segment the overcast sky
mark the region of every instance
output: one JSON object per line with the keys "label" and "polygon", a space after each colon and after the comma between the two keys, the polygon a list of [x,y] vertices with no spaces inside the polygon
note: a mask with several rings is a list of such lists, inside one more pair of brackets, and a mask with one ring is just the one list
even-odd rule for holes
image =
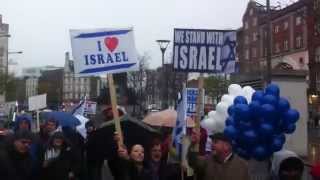
{"label": "overcast sky", "polygon": [[[69,29],[121,27],[126,27],[130,26],[134,27],[134,31],[136,44],[139,54],[149,53],[151,57],[150,66],[154,68],[161,64],[161,55],[159,47],[154,40],[161,39],[173,39],[173,28],[236,29],[242,25],[241,19],[249,0],[112,0],[4,0],[0,0],[0,14],[2,14],[4,22],[9,24],[11,37],[9,43],[9,51],[23,51],[22,55],[10,55],[10,58],[19,63],[19,67],[24,67],[50,65],[63,66],[64,62],[64,53],[71,50],[70,44]],[[171,45],[167,52],[168,56],[171,52]],[[276,0],[271,0],[271,4],[276,4]],[[266,0],[257,0],[263,4]],[[279,0],[285,4],[287,0]]]}

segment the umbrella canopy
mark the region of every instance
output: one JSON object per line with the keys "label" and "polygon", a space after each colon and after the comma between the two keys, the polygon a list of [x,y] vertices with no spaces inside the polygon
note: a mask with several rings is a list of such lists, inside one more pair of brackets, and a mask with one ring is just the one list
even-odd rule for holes
{"label": "umbrella canopy", "polygon": [[[143,121],[144,122],[152,126],[169,127],[176,127],[177,113],[175,110],[168,110],[170,109],[158,112],[152,113],[151,113],[144,118]],[[195,125],[195,124],[194,120],[189,117],[187,117],[187,126],[190,127],[194,127]]]}
{"label": "umbrella canopy", "polygon": [[58,121],[60,126],[65,127],[72,127],[72,128],[77,126],[81,124],[80,120],[78,119],[70,113],[66,112],[54,111],[50,112],[44,112],[40,114],[47,120],[50,119],[54,119]]}
{"label": "umbrella canopy", "polygon": [[[131,118],[125,114],[120,121],[124,139],[124,143],[128,148],[135,144],[140,144],[147,148],[151,142],[153,138],[160,136],[159,132],[148,125],[140,121]],[[111,158],[115,155],[117,146],[114,140],[114,135],[115,129],[114,120],[103,123],[100,128],[99,128],[91,134],[88,140],[88,146],[90,146],[90,149],[94,150],[94,153],[97,159],[106,158]]]}

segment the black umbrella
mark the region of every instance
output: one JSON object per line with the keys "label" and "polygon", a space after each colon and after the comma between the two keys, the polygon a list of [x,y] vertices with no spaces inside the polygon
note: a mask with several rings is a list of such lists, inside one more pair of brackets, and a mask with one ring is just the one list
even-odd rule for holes
{"label": "black umbrella", "polygon": [[[120,121],[124,140],[124,144],[128,147],[130,147],[135,144],[142,144],[145,148],[145,152],[148,152],[148,148],[153,138],[159,137],[160,133],[148,125],[140,121],[134,119],[126,115],[120,119]],[[114,140],[114,135],[115,129],[114,120],[103,123],[96,131],[95,131],[89,139],[88,144],[91,148],[95,149],[95,155],[98,158],[104,158],[108,159],[113,157],[115,155],[117,146]]]}

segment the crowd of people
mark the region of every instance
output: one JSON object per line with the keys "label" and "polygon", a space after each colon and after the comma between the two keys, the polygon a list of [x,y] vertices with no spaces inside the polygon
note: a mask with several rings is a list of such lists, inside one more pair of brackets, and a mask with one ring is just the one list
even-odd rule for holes
{"label": "crowd of people", "polygon": [[[33,133],[31,130],[31,119],[26,116],[21,116],[16,119],[15,124],[11,131],[1,134],[0,139],[0,180],[102,180],[102,169],[105,159],[101,159],[93,158],[96,151],[90,145],[91,134],[97,129],[92,121],[86,122],[87,137],[83,138],[76,130],[69,127],[61,127],[56,119],[50,118],[46,120],[39,133]],[[183,179],[190,180],[196,178],[198,180],[246,180],[250,179],[250,173],[247,161],[233,153],[232,144],[231,140],[222,133],[217,133],[210,136],[211,144],[211,149],[205,148],[206,144],[202,142],[208,138],[205,133],[191,130],[190,135],[191,143],[187,155],[188,162],[194,171],[194,175],[188,177],[186,173],[186,167],[180,165],[180,163],[167,161],[171,143],[170,136],[163,138],[155,138],[149,143],[149,147],[145,147],[139,143],[128,147],[120,142],[120,135],[115,133],[114,137],[116,153],[114,157],[107,160],[114,180],[176,180]],[[296,154],[290,151],[283,150],[276,153],[270,161],[269,178],[275,180],[297,180],[301,179],[304,171],[304,163]],[[320,167],[315,165],[310,174],[316,179],[320,178]]]}

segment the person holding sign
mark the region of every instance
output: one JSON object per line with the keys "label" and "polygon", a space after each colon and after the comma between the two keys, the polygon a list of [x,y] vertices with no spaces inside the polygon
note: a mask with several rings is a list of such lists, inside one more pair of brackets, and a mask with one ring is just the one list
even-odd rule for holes
{"label": "person holding sign", "polygon": [[[143,146],[139,144],[133,145],[130,149],[129,154],[125,145],[121,145],[118,143],[119,144],[118,149],[118,154],[119,158],[118,163],[118,170],[122,172],[121,173],[117,173],[117,177],[114,178],[117,180],[151,180],[152,178],[151,171],[148,170],[145,165],[144,156],[144,148]],[[115,136],[115,140],[119,143],[119,136],[116,132]]]}
{"label": "person holding sign", "polygon": [[191,139],[192,143],[189,149],[188,155],[189,164],[195,171],[198,177],[198,180],[246,180],[250,179],[248,170],[248,166],[246,162],[238,157],[237,155],[232,153],[232,147],[230,139],[222,133],[217,133],[209,137],[212,139],[212,154],[210,158],[206,159],[198,155],[198,150],[195,149],[195,145],[199,143],[200,139],[199,133],[193,132]]}

